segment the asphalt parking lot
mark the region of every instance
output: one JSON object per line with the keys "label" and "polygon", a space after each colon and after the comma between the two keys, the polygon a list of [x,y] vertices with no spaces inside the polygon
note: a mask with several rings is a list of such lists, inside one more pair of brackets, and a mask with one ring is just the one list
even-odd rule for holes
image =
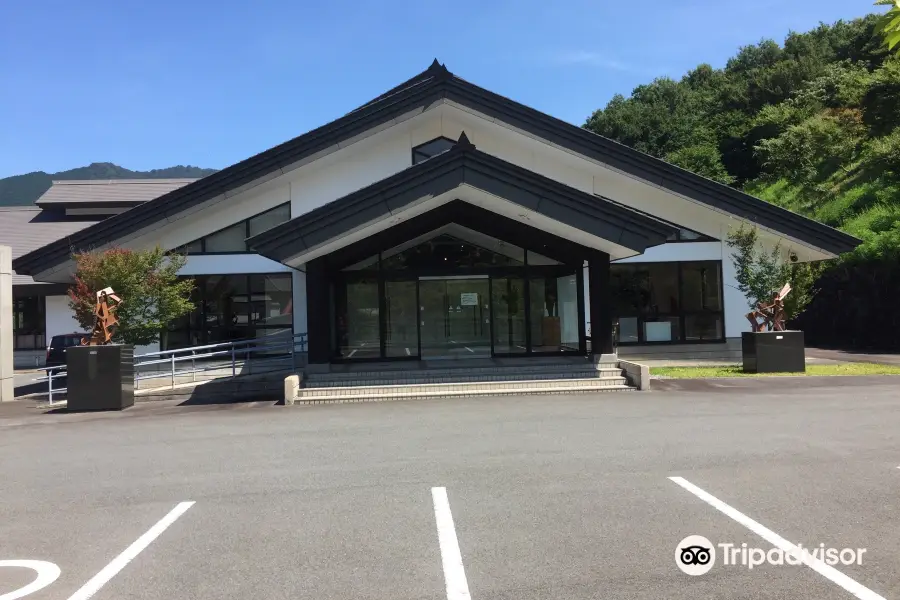
{"label": "asphalt parking lot", "polygon": [[[255,404],[195,407],[139,406],[123,414],[44,414],[0,412],[0,600],[193,598],[441,599],[736,598],[900,598],[900,378],[809,379],[659,384],[660,392],[426,401],[302,407]],[[866,549],[860,564],[724,565],[721,550],[708,573],[693,577],[679,570],[674,556],[689,535],[766,551],[791,543],[811,547]]]}

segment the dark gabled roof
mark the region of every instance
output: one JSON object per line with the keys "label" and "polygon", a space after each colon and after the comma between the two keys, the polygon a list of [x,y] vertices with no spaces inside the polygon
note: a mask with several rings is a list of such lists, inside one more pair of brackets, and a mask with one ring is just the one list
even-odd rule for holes
{"label": "dark gabled roof", "polygon": [[[48,240],[64,239],[68,236],[97,222],[98,218],[66,218],[52,212],[44,211],[34,206],[26,207],[0,207],[0,243],[11,246],[13,260],[46,244]],[[12,275],[12,283],[16,286],[34,284],[33,278],[25,274],[17,273]]]}
{"label": "dark gabled roof", "polygon": [[478,150],[463,133],[455,146],[445,152],[248,239],[248,245],[262,255],[281,261],[315,246],[345,235],[356,228],[378,219],[387,218],[426,196],[435,197],[465,184],[506,200],[587,233],[639,253],[651,246],[661,244],[675,229],[658,221],[611,203]]}
{"label": "dark gabled roof", "polygon": [[862,242],[853,237],[719,183],[707,179],[486,90],[453,75],[436,60],[427,70],[341,118],[165,195],[87,228],[63,242],[53,243],[17,259],[15,269],[32,275],[69,259],[71,247],[86,248],[104,245],[289,165],[414,110],[421,110],[440,100],[447,100],[463,105],[578,153],[708,205],[780,232],[835,254],[851,250]]}
{"label": "dark gabled roof", "polygon": [[170,178],[166,179],[123,179],[101,180],[67,180],[53,181],[51,187],[34,203],[39,206],[47,206],[86,207],[98,205],[105,206],[133,206],[152,200],[197,180],[196,178]]}

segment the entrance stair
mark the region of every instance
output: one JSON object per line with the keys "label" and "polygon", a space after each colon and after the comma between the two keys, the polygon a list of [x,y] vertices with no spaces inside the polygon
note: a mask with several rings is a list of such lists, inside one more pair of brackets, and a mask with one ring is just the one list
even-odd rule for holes
{"label": "entrance stair", "polygon": [[294,401],[299,404],[358,402],[412,399],[491,396],[591,393],[634,390],[617,362],[595,364],[582,357],[570,359],[498,359],[443,361],[405,364],[333,365],[329,373],[306,373]]}

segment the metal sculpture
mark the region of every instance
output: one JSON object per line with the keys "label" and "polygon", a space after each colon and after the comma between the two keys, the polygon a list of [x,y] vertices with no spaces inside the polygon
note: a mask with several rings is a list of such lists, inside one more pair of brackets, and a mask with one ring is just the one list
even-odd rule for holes
{"label": "metal sculpture", "polygon": [[752,328],[754,332],[770,331],[785,331],[785,317],[784,300],[791,290],[790,284],[786,283],[780,291],[774,294],[770,304],[758,303],[756,309],[746,315],[751,324]]}
{"label": "metal sculpture", "polygon": [[107,345],[111,343],[113,333],[113,329],[118,323],[115,313],[118,305],[122,300],[116,295],[111,287],[107,287],[97,292],[97,299],[94,312],[95,316],[95,321],[90,338],[86,338],[82,339],[82,345],[96,346],[101,345]]}

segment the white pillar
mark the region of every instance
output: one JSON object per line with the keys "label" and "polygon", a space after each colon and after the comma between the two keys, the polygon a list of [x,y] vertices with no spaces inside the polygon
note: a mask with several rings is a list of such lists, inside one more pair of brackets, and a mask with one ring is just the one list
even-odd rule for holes
{"label": "white pillar", "polygon": [[0,246],[0,402],[14,400],[13,335],[12,265],[12,251],[10,246]]}

